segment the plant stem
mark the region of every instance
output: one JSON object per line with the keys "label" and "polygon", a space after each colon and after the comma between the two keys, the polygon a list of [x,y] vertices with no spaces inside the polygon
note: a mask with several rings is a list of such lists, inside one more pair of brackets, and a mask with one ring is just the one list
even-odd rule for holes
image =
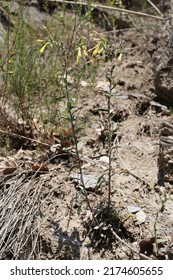
{"label": "plant stem", "polygon": [[108,99],[108,132],[109,130],[108,139],[108,156],[109,160],[108,173],[108,207],[110,210],[111,200],[111,180],[112,164],[112,149],[111,142],[112,138],[111,119],[111,84],[110,87],[110,91]]}
{"label": "plant stem", "polygon": [[[71,106],[68,107],[68,112],[70,120],[71,127],[72,129],[72,133],[74,141],[75,151],[76,154],[76,158],[78,165],[80,176],[80,183],[82,187],[84,196],[85,198],[89,209],[92,214],[92,216],[95,220],[94,214],[93,216],[93,211],[88,197],[84,181],[83,176],[83,172],[82,167],[81,160],[78,148],[78,140],[76,134],[74,118],[74,114],[73,114]],[[69,95],[69,91],[67,87],[67,82],[64,84],[66,85],[66,92],[67,102],[71,103],[70,97]],[[67,71],[65,73],[65,80],[67,81]]]}
{"label": "plant stem", "polygon": [[109,89],[106,93],[107,102],[108,120],[107,119],[108,141],[108,156],[109,160],[108,167],[108,209],[110,209],[111,203],[111,192],[112,174],[112,132],[111,115],[111,98],[112,92],[115,86],[114,82],[113,81],[113,73],[115,66],[113,65],[110,70],[107,76],[107,80],[109,81]]}

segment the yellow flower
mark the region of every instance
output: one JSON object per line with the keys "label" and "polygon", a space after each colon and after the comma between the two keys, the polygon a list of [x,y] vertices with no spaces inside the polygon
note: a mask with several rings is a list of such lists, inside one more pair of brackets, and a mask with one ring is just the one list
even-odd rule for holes
{"label": "yellow flower", "polygon": [[50,44],[50,42],[47,42],[45,45],[44,44],[40,50],[40,53],[43,54],[45,50],[46,46]]}
{"label": "yellow flower", "polygon": [[120,53],[117,59],[119,61],[123,60],[122,59],[122,53]]}
{"label": "yellow flower", "polygon": [[100,43],[98,43],[95,48],[92,54],[92,57],[97,56],[95,55],[99,54],[100,48]]}
{"label": "yellow flower", "polygon": [[41,43],[45,40],[39,39],[37,39],[38,44],[39,43]]}
{"label": "yellow flower", "polygon": [[77,63],[79,63],[82,56],[81,47],[78,47],[77,50],[78,51],[77,54]]}
{"label": "yellow flower", "polygon": [[86,50],[86,49],[85,45],[83,48],[83,52],[86,57],[88,57],[88,54]]}
{"label": "yellow flower", "polygon": [[93,59],[91,57],[89,61],[91,63],[93,63]]}

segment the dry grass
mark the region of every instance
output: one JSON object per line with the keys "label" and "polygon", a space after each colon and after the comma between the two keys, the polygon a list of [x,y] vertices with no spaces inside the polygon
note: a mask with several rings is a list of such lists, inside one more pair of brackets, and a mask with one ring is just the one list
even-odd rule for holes
{"label": "dry grass", "polygon": [[52,189],[49,190],[48,194],[44,196],[45,192],[43,190],[44,186],[42,181],[37,176],[38,172],[31,174],[31,172],[24,172],[26,171],[14,175],[10,179],[10,175],[5,179],[1,181],[0,188],[0,221],[1,225],[0,232],[1,239],[0,244],[0,259],[39,259],[40,250],[39,243],[39,237],[41,224],[45,221],[41,212],[41,206],[52,191]]}

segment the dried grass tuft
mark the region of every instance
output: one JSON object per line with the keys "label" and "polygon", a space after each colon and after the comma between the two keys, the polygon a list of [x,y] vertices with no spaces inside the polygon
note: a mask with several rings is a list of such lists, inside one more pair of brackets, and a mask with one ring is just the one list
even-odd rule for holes
{"label": "dried grass tuft", "polygon": [[39,232],[41,220],[41,213],[40,209],[42,185],[41,183],[35,175],[28,179],[28,173],[21,173],[9,178],[5,180],[7,181],[2,180],[0,186],[0,225],[1,223],[0,234],[1,237],[0,242],[0,259],[39,259]]}

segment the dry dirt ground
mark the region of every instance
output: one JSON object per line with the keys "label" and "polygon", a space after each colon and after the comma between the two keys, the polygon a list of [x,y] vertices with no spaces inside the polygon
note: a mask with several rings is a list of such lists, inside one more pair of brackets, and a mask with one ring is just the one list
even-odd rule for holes
{"label": "dry dirt ground", "polygon": [[[95,235],[89,234],[87,228],[91,223],[91,215],[86,203],[82,203],[83,199],[78,178],[79,172],[75,165],[75,155],[70,152],[64,156],[52,147],[48,150],[17,150],[10,156],[2,156],[1,161],[15,162],[17,169],[11,174],[1,175],[0,189],[1,195],[1,219],[5,216],[6,220],[1,221],[1,230],[3,242],[1,240],[1,259],[114,259],[141,259],[145,258],[160,259],[173,259],[173,253],[171,245],[173,240],[173,194],[171,185],[166,183],[163,187],[159,182],[159,143],[161,122],[171,119],[171,112],[153,101],[155,97],[154,77],[152,57],[155,47],[154,35],[161,29],[158,23],[153,21],[152,28],[148,29],[149,19],[139,32],[134,28],[124,29],[115,36],[122,42],[123,54],[122,62],[118,62],[116,58],[107,61],[98,74],[95,83],[92,87],[85,81],[81,85],[81,96],[79,102],[83,107],[78,113],[78,118],[87,125],[80,136],[84,144],[81,149],[83,174],[86,181],[88,196],[93,209],[97,209],[107,202],[108,182],[107,184],[108,149],[103,132],[107,117],[105,113],[98,109],[107,107],[104,89],[108,84],[106,76],[110,68],[114,65],[113,79],[116,84],[111,99],[112,120],[115,126],[115,138],[113,142],[112,169],[111,205],[119,212],[121,221],[126,233],[118,239],[115,235],[109,236],[106,245],[96,245]],[[46,164],[45,170],[37,171],[29,169],[31,165],[41,164]],[[101,186],[96,189],[95,185],[100,176],[104,174]],[[110,42],[114,42],[113,36],[109,32]],[[157,237],[156,243],[153,241],[152,237]],[[145,256],[139,255],[140,250]]]}

